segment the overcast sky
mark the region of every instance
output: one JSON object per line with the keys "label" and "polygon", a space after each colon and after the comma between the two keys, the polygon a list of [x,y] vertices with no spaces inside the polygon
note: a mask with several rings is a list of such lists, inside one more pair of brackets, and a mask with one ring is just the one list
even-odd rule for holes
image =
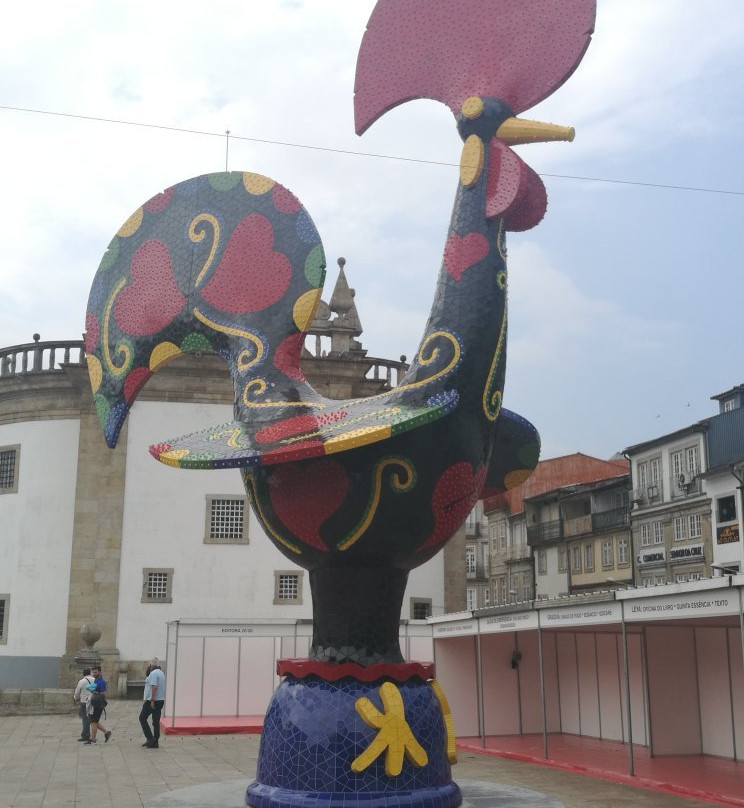
{"label": "overcast sky", "polygon": [[[0,347],[29,342],[36,331],[45,341],[80,338],[90,284],[107,243],[127,216],[154,193],[191,176],[231,168],[270,175],[296,193],[318,225],[329,261],[325,299],[336,279],[335,258],[345,256],[370,355],[392,358],[414,354],[430,305],[457,181],[460,144],[449,109],[433,101],[411,102],[381,118],[361,139],[354,134],[352,101],[356,53],[375,0],[126,0],[38,1],[4,7],[0,38],[1,174]],[[538,228],[509,238],[510,325],[505,405],[533,421],[543,436],[543,458],[580,451],[606,458],[624,447],[679,428],[718,411],[709,397],[744,381],[741,365],[744,298],[741,235],[744,212],[744,3],[740,0],[599,0],[596,33],[585,59],[567,84],[524,116],[576,126],[575,143],[519,147],[520,153],[544,179],[549,195],[548,214]],[[342,154],[338,149],[412,159],[408,161]],[[144,127],[74,118],[69,115],[150,124]],[[226,156],[225,129],[232,133]],[[663,185],[709,190],[674,190]]]}

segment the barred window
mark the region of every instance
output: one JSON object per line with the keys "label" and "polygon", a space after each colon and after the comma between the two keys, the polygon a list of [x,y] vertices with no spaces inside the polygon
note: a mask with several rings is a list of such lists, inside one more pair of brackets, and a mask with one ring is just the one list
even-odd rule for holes
{"label": "barred window", "polygon": [[20,450],[20,445],[8,446],[0,448],[0,494],[16,493],[18,489],[18,477]]}
{"label": "barred window", "polygon": [[431,599],[415,598],[411,598],[410,602],[411,606],[411,619],[418,620],[426,619],[432,615],[432,603]]}
{"label": "barred window", "polygon": [[245,497],[217,496],[207,496],[205,536],[205,543],[218,543],[241,544],[248,543],[247,528],[247,515],[245,505]]}
{"label": "barred window", "polygon": [[296,605],[302,603],[302,573],[300,572],[285,570],[275,571],[275,580],[274,605]]}
{"label": "barred window", "polygon": [[9,600],[10,596],[6,594],[2,594],[0,597],[0,645],[7,643],[7,635],[9,611]]}
{"label": "barred window", "polygon": [[141,602],[146,603],[168,603],[172,602],[172,589],[173,569],[159,569],[149,568],[143,570],[143,580],[142,597]]}

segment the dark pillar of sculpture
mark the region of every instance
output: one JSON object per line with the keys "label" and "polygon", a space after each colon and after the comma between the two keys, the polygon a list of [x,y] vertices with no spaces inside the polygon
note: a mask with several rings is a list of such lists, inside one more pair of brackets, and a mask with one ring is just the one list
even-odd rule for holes
{"label": "dark pillar of sculpture", "polygon": [[406,571],[387,566],[352,568],[340,566],[328,566],[309,570],[313,604],[313,634],[310,659],[328,662],[355,662],[361,665],[369,665],[382,662],[403,663],[399,642],[399,629],[402,603],[408,576]]}

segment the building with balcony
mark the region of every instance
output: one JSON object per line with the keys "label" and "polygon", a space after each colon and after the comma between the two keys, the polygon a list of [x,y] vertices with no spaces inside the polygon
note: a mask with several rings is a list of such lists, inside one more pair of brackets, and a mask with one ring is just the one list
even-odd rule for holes
{"label": "building with balcony", "polygon": [[[538,599],[614,588],[633,583],[632,556],[630,550],[630,519],[628,491],[629,475],[619,461],[612,461],[605,472],[608,478],[592,482],[567,485],[524,500],[528,524],[528,541],[533,550],[536,566],[536,595]],[[549,516],[547,521],[541,520],[544,515]]]}
{"label": "building with balcony", "polygon": [[[565,594],[571,591],[571,581],[567,564],[568,548],[561,509],[561,489],[567,497],[575,492],[570,487],[610,480],[621,489],[623,484],[620,480],[627,474],[627,463],[623,460],[606,461],[578,453],[572,455],[540,461],[532,475],[526,482],[505,493],[486,498],[483,511],[487,514],[490,544],[490,575],[493,603],[497,605]],[[573,519],[589,515],[587,524],[591,526],[591,497],[573,499],[570,513]],[[596,499],[596,510],[603,508],[602,502],[612,502],[611,496],[608,500]],[[578,530],[582,522],[571,522],[571,529]],[[578,509],[588,507],[588,514],[580,514]]]}
{"label": "building with balcony", "polygon": [[707,421],[702,421],[671,433],[628,447],[624,451],[631,464],[631,523],[636,586],[647,586],[696,580],[711,575],[713,561],[711,500],[703,488],[703,478],[707,470],[706,449]]}

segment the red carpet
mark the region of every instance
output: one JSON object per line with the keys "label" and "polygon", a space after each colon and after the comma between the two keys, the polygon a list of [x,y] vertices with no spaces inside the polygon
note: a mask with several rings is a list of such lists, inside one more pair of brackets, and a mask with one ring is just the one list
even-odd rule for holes
{"label": "red carpet", "polygon": [[543,735],[507,736],[486,736],[484,747],[480,738],[458,738],[458,748],[469,751],[525,761],[598,777],[615,782],[691,797],[737,808],[744,808],[744,763],[712,756],[680,756],[651,758],[646,747],[634,745],[634,757],[635,777],[629,775],[628,746],[622,743],[572,735],[550,734],[548,738],[548,759],[544,758]]}

